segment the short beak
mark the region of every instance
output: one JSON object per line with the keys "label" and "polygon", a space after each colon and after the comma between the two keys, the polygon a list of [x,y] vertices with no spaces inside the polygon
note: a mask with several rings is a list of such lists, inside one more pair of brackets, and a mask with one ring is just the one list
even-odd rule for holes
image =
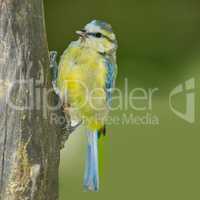
{"label": "short beak", "polygon": [[86,32],[82,31],[76,31],[76,35],[77,34],[81,37],[85,37],[86,36]]}

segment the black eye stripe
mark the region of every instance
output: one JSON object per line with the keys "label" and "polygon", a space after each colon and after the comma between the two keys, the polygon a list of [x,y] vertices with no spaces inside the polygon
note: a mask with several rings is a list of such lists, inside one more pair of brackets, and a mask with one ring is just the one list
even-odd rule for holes
{"label": "black eye stripe", "polygon": [[99,32],[95,33],[89,32],[86,34],[89,35],[99,38],[105,37],[103,38],[105,38],[111,42],[114,42],[114,40],[113,40],[107,36],[102,34],[103,33],[97,33]]}
{"label": "black eye stripe", "polygon": [[103,34],[96,32],[98,33],[94,33],[90,32],[86,34],[89,35],[99,38],[102,37],[104,37]]}

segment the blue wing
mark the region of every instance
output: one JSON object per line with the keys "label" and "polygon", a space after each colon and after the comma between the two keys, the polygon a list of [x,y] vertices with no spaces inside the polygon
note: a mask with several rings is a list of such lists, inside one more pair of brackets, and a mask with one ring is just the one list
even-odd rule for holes
{"label": "blue wing", "polygon": [[109,105],[111,105],[112,99],[112,91],[115,86],[115,81],[117,73],[117,66],[116,62],[112,59],[107,58],[105,64],[106,62],[107,71],[106,82],[106,86],[105,90],[106,88],[107,101]]}

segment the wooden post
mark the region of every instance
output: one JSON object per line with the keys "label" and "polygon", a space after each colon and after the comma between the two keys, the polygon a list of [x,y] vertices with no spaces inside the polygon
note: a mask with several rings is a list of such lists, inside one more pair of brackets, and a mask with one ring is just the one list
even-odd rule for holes
{"label": "wooden post", "polygon": [[54,104],[55,98],[51,89],[48,48],[44,21],[43,4],[42,0],[0,0],[0,200],[58,200],[58,172],[60,152],[60,138],[59,140],[60,129],[53,123],[51,123],[51,117],[53,110],[49,108]]}

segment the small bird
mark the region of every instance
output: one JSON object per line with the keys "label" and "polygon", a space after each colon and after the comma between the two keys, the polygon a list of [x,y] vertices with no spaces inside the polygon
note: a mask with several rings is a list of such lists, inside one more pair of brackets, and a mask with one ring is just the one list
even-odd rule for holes
{"label": "small bird", "polygon": [[117,40],[112,28],[108,23],[98,20],[94,20],[89,23],[81,30],[76,32],[79,37],[77,41],[73,41],[64,52],[60,60],[58,67],[58,71],[56,83],[56,87],[59,92],[59,95],[63,103],[64,112],[70,116],[71,122],[71,128],[74,129],[82,123],[86,127],[87,143],[87,154],[84,178],[84,191],[99,191],[99,180],[98,157],[98,139],[100,135],[105,134],[105,122],[111,105],[112,95],[112,89],[114,88],[117,71],[116,57],[117,45]]}

